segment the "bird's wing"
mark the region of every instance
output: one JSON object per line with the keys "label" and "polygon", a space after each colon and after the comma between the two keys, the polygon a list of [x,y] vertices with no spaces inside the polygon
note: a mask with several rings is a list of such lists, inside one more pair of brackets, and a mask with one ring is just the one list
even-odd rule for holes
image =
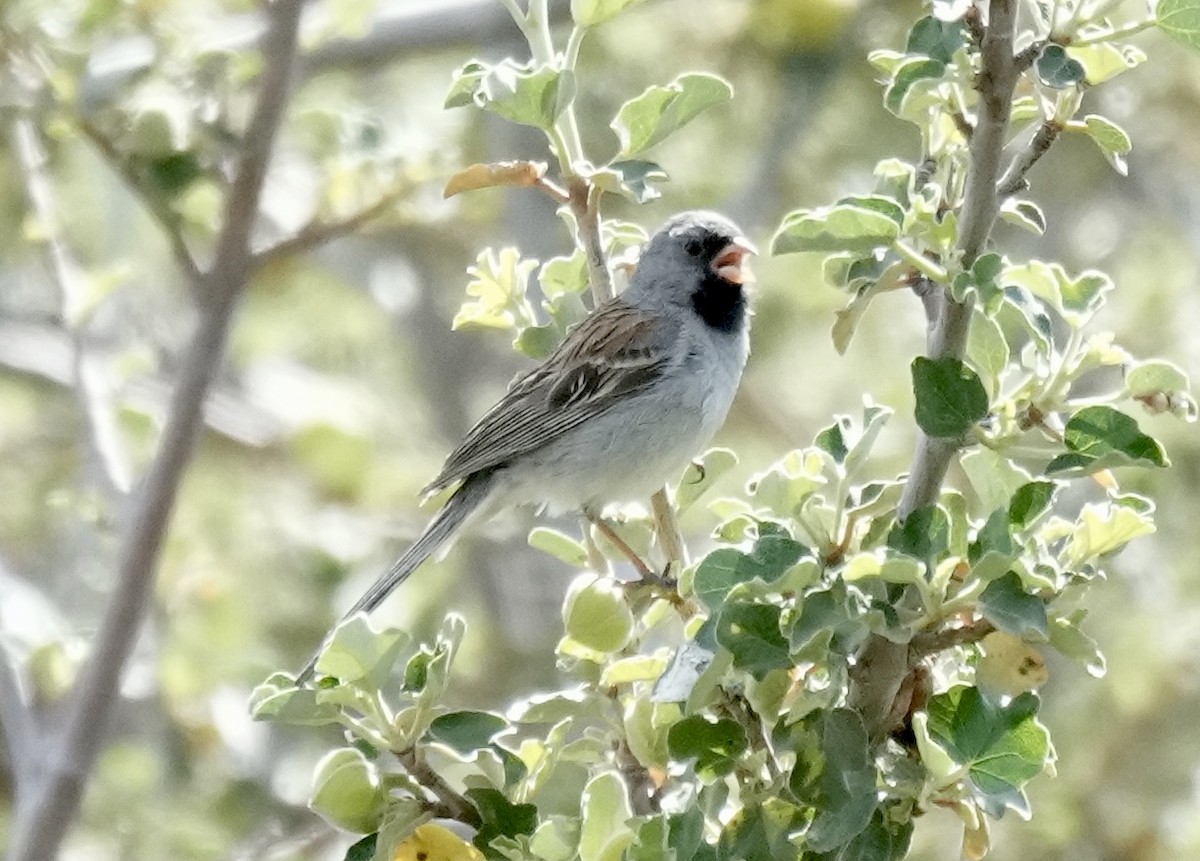
{"label": "bird's wing", "polygon": [[477,423],[448,458],[439,475],[425,489],[433,492],[480,470],[500,466],[519,455],[540,448],[566,432],[604,412],[630,394],[648,387],[663,373],[668,361],[668,349],[675,332],[660,318],[652,317],[618,298],[606,302],[570,332],[543,364],[516,381],[503,398]]}

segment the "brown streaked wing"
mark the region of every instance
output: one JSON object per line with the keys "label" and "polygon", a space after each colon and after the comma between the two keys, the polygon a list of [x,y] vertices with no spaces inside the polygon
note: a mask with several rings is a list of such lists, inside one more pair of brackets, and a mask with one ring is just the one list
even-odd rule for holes
{"label": "brown streaked wing", "polygon": [[663,372],[671,331],[658,320],[652,319],[617,298],[604,304],[570,332],[556,350],[538,367],[516,381],[502,399],[474,426],[424,491],[433,492],[480,470],[501,465],[517,455],[539,448],[562,434],[608,409],[624,396],[647,387]]}

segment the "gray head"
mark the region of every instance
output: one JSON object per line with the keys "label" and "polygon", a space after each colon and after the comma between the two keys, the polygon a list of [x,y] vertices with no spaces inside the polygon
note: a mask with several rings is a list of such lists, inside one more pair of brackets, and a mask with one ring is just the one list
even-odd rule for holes
{"label": "gray head", "polygon": [[744,266],[746,255],[757,252],[737,225],[718,213],[707,211],[688,211],[672,217],[651,239],[644,248],[626,294],[630,301],[649,304],[676,304],[690,307],[710,326],[723,332],[742,328],[746,317],[746,298],[743,286],[750,277]]}

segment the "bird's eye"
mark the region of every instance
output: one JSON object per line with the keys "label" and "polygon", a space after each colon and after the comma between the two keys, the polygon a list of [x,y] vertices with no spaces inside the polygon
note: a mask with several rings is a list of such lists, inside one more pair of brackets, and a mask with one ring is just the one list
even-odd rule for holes
{"label": "bird's eye", "polygon": [[685,244],[685,251],[691,256],[700,256],[704,247],[702,241],[698,239],[693,238],[687,240]]}

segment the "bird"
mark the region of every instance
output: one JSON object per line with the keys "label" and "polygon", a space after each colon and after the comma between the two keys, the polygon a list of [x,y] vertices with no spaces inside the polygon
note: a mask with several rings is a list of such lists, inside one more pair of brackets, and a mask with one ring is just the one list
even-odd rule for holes
{"label": "bird", "polygon": [[[627,287],[617,296],[601,303],[573,329],[541,364],[515,380],[501,399],[474,425],[422,493],[426,497],[458,485],[421,535],[345,614],[344,619],[374,610],[431,555],[438,551],[469,522],[510,506],[533,503],[556,513],[578,510],[603,529],[599,514],[605,504],[647,498],[708,444],[728,414],[749,355],[749,270],[745,259],[757,250],[733,221],[713,211],[693,210],[672,216],[645,244]],[[311,678],[319,651],[299,674],[297,684]]]}

